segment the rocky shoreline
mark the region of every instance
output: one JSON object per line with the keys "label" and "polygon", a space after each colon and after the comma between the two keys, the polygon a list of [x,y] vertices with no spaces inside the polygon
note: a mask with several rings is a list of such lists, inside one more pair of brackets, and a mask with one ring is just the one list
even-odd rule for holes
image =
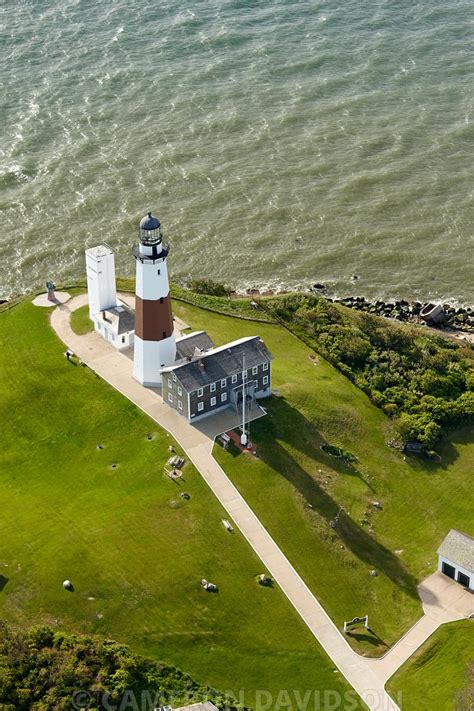
{"label": "rocky shoreline", "polygon": [[[399,300],[387,301],[379,300],[371,301],[362,296],[350,296],[344,297],[332,296],[323,284],[315,283],[308,288],[309,292],[318,294],[329,302],[338,303],[349,308],[406,323],[413,323],[438,329],[442,332],[454,334],[460,332],[474,335],[474,308],[468,307],[456,307],[448,303],[442,304],[427,302]],[[234,293],[235,296],[242,296],[253,297],[279,295],[291,292],[286,291],[263,291],[254,288],[246,290],[245,294]]]}
{"label": "rocky shoreline", "polygon": [[352,297],[334,298],[324,295],[327,300],[335,303],[339,303],[347,307],[386,318],[394,319],[401,322],[410,322],[435,328],[445,332],[455,332],[460,331],[474,334],[474,310],[470,308],[456,307],[449,304],[435,304],[428,302],[410,302],[403,300],[398,300],[391,302],[386,302],[379,300],[372,302],[362,297]]}

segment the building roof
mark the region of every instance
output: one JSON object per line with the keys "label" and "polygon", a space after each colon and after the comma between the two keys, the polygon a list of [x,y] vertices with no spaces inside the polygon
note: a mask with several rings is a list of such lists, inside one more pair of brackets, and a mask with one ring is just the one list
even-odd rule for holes
{"label": "building roof", "polygon": [[98,314],[96,318],[100,321],[106,321],[110,330],[119,335],[133,331],[135,326],[135,317],[133,312],[129,307],[124,304],[120,304],[116,306],[106,309]]}
{"label": "building roof", "polygon": [[85,250],[85,253],[96,258],[100,258],[114,253],[111,247],[104,243],[105,244],[98,245],[94,247],[89,248]]}
{"label": "building roof", "polygon": [[193,704],[176,709],[173,711],[218,711],[218,709],[211,701],[202,702]]}
{"label": "building roof", "polygon": [[242,372],[243,368],[243,355],[245,354],[246,370],[260,364],[269,361],[273,358],[262,340],[257,335],[240,339],[210,350],[197,359],[165,368],[162,372],[174,372],[187,392],[191,392],[206,385]]}
{"label": "building roof", "polygon": [[205,331],[198,331],[183,336],[176,340],[176,360],[184,359],[201,355],[202,352],[211,350],[215,344]]}
{"label": "building roof", "polygon": [[470,572],[474,573],[474,538],[455,529],[451,529],[439,547],[437,553],[443,557],[464,568]]}

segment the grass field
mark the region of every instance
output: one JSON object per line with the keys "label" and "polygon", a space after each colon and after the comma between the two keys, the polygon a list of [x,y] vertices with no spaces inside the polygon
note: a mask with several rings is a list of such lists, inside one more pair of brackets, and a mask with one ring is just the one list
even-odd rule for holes
{"label": "grass field", "polygon": [[[256,689],[268,690],[275,695],[281,690],[334,690],[343,694],[349,688],[279,590],[259,587],[255,579],[263,567],[238,532],[230,535],[220,523],[225,513],[192,466],[186,463],[181,483],[172,483],[162,472],[173,441],[149,419],[85,367],[66,361],[63,345],[48,326],[49,311],[24,303],[0,314],[0,400],[2,431],[0,470],[0,615],[10,622],[23,626],[44,622],[63,629],[106,635],[129,644],[134,650],[177,665],[201,682],[237,694],[244,689],[246,702],[253,705]],[[206,593],[199,583],[203,577],[218,584],[219,594]],[[63,591],[62,581],[70,578],[76,591]],[[179,495],[185,490],[191,495],[188,502]]]}
{"label": "grass field", "polygon": [[89,317],[89,305],[87,304],[72,313],[71,318],[71,327],[74,332],[78,335],[83,335],[89,332],[93,331],[94,327],[93,323]]}
{"label": "grass field", "polygon": [[474,706],[474,656],[473,651],[474,621],[467,620],[444,625],[435,632],[415,654],[392,678],[388,684],[389,691],[395,695],[401,693],[403,701],[403,711],[470,711]]}
{"label": "grass field", "polygon": [[[398,639],[422,613],[415,585],[436,568],[436,548],[451,526],[473,533],[472,498],[473,432],[459,432],[442,448],[442,465],[407,458],[387,446],[391,433],[389,420],[353,384],[281,327],[229,319],[188,305],[175,304],[175,312],[193,327],[207,330],[218,344],[246,335],[259,333],[275,357],[273,365],[273,387],[278,389],[280,396],[264,401],[269,414],[251,426],[251,437],[258,445],[259,459],[214,448],[218,460],[337,624],[342,627],[343,620],[368,613],[373,635],[361,629],[350,638],[354,647],[365,654],[379,655]],[[320,447],[325,443],[337,445],[357,456],[358,463],[352,467],[325,454]],[[341,506],[344,510],[335,531],[330,525]],[[383,510],[377,511],[372,501],[381,502]],[[377,578],[370,575],[372,569],[378,570]]]}

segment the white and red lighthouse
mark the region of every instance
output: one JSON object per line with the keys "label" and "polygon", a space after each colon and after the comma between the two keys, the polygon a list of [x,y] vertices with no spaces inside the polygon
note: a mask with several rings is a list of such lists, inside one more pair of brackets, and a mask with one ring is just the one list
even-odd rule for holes
{"label": "white and red lighthouse", "polygon": [[140,221],[139,232],[139,243],[133,247],[132,252],[136,260],[136,283],[134,361],[133,375],[142,385],[152,387],[161,385],[161,369],[175,363],[176,351],[166,258],[170,247],[164,244],[160,221],[150,213]]}

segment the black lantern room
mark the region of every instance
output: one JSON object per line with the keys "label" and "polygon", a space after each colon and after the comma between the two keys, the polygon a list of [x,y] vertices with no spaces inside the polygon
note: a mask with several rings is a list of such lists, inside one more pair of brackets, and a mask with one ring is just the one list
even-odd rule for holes
{"label": "black lantern room", "polygon": [[147,216],[143,217],[139,225],[139,236],[141,244],[151,246],[161,243],[163,236],[161,230],[161,224],[159,219],[153,216],[151,212],[148,212]]}

